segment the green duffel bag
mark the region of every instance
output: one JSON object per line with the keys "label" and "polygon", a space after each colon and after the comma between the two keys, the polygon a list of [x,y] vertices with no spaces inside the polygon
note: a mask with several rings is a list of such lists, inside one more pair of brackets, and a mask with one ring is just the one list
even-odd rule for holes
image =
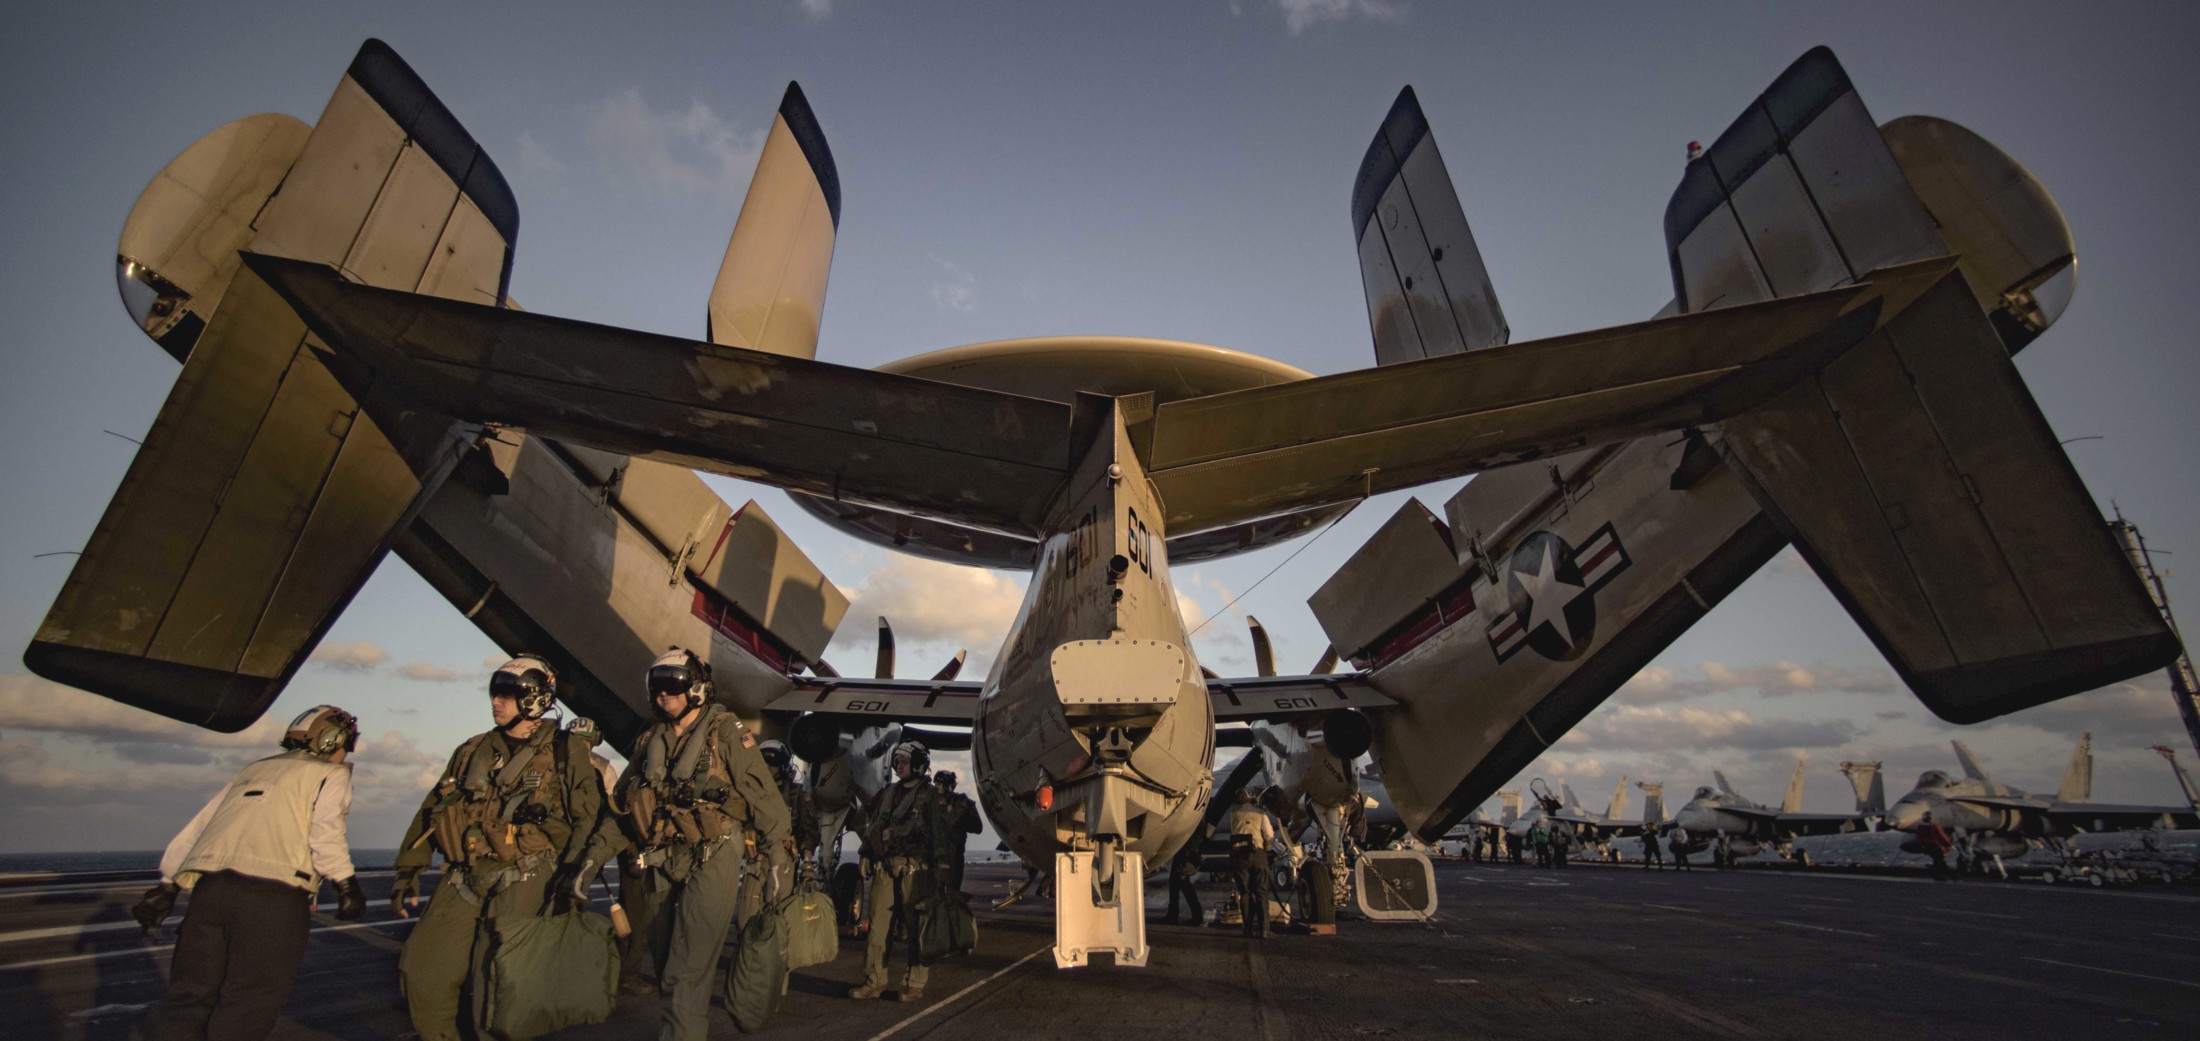
{"label": "green duffel bag", "polygon": [[976,941],[976,921],[968,903],[969,895],[940,887],[919,909],[916,916],[918,933],[917,955],[920,962],[929,965],[945,958],[967,954],[974,948]]}
{"label": "green duffel bag", "polygon": [[839,937],[836,925],[836,909],[830,897],[814,888],[805,886],[783,903],[781,910],[788,931],[786,965],[790,971],[829,962],[837,958]]}
{"label": "green duffel bag", "polygon": [[775,1013],[786,988],[788,973],[787,955],[790,932],[786,910],[794,901],[790,900],[767,906],[751,917],[740,930],[738,950],[726,976],[724,994],[727,1009],[742,1033],[753,1033],[763,1029]]}
{"label": "green duffel bag", "polygon": [[591,911],[498,918],[479,990],[479,1022],[483,1035],[503,1041],[522,1041],[570,1026],[605,1022],[614,1011],[620,961],[609,917]]}

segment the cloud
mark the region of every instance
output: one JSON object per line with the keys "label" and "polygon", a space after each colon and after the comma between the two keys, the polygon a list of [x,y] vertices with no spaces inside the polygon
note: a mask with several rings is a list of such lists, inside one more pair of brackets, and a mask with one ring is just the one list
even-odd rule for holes
{"label": "cloud", "polygon": [[376,644],[366,641],[344,643],[322,643],[312,653],[309,660],[327,668],[339,671],[359,673],[369,672],[389,661],[388,653]]}
{"label": "cloud", "polygon": [[[421,682],[451,683],[464,681],[474,678],[474,673],[444,667],[425,662],[410,662],[400,666],[395,670],[397,675],[405,679]],[[496,664],[501,665],[503,660],[499,660]]]}
{"label": "cloud", "polygon": [[522,131],[519,138],[513,168],[515,173],[554,176],[564,173],[565,165],[550,154],[529,131]]}
{"label": "cloud", "polygon": [[242,732],[230,734],[211,731],[27,674],[0,674],[0,730],[29,730],[66,734],[112,744],[156,742],[206,748],[272,748],[279,742],[282,723],[265,718]]}
{"label": "cloud", "polygon": [[1389,0],[1276,0],[1276,6],[1283,13],[1287,29],[1293,36],[1316,24],[1344,20],[1355,17],[1364,17],[1385,22],[1396,23],[1404,18],[1406,8]]}
{"label": "cloud", "polygon": [[2093,732],[2097,746],[2142,746],[2159,743],[2182,744],[2182,722],[2164,672],[2156,672],[2101,689],[2069,697],[2003,717],[1998,723],[2028,726],[2071,740],[2082,732]]}
{"label": "cloud", "polygon": [[821,20],[831,13],[834,0],[799,0],[798,5],[804,14],[813,20]]}
{"label": "cloud", "polygon": [[932,255],[929,259],[942,275],[932,283],[929,296],[942,312],[970,313],[976,311],[975,288],[975,277],[970,271],[940,256]]}
{"label": "cloud", "polygon": [[829,655],[854,661],[854,669],[867,669],[875,637],[874,618],[883,615],[892,623],[902,663],[897,672],[928,675],[938,666],[934,662],[915,663],[906,654],[913,644],[968,649],[973,653],[972,670],[986,662],[1005,635],[1023,600],[1023,583],[1008,574],[911,557],[895,556],[862,580],[851,592],[851,607]]}
{"label": "cloud", "polygon": [[1740,708],[1616,704],[1593,715],[1567,735],[1567,740],[1585,747],[1640,752],[1725,749],[1750,750],[1791,749],[1838,746],[1854,740],[1860,731],[1850,720],[1759,719]]}
{"label": "cloud", "polygon": [[700,100],[691,101],[685,110],[654,110],[635,89],[628,87],[589,107],[584,113],[584,139],[612,173],[655,187],[707,193],[733,193],[746,187],[770,128],[745,130],[722,118]]}
{"label": "cloud", "polygon": [[1813,692],[1886,693],[1899,689],[1894,675],[1883,667],[1854,667],[1822,664],[1803,666],[1788,660],[1756,665],[1732,665],[1708,659],[1699,663],[1695,678],[1653,663],[1636,674],[1615,694],[1619,701],[1637,705],[1649,705],[1688,699],[1711,693],[1746,690],[1773,697]]}

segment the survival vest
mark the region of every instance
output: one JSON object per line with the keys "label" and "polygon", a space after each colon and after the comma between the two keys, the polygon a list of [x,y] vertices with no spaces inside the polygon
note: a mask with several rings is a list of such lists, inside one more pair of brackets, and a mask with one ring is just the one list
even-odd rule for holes
{"label": "survival vest", "polygon": [[507,745],[494,730],[469,739],[454,758],[455,768],[438,783],[426,820],[428,835],[449,862],[460,865],[510,861],[563,846],[573,829],[565,796],[566,775],[570,769],[568,741],[557,727],[545,724],[518,751],[507,754]]}
{"label": "survival vest", "polygon": [[929,860],[942,853],[944,807],[938,789],[925,779],[910,787],[895,782],[880,793],[877,811],[872,815],[864,837],[865,853],[876,858],[907,857]]}
{"label": "survival vest", "polygon": [[744,725],[717,704],[709,704],[685,735],[676,735],[670,723],[658,723],[643,737],[639,757],[629,771],[624,814],[631,835],[643,850],[715,843],[729,836],[750,814],[747,802],[737,789],[722,743],[731,740],[753,742]]}

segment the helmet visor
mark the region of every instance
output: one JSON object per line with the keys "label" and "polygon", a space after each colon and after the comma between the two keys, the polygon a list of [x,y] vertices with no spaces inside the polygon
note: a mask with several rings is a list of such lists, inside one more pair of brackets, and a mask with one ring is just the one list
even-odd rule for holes
{"label": "helmet visor", "polygon": [[652,698],[667,696],[686,696],[693,687],[693,677],[691,671],[683,665],[672,664],[653,666],[648,673],[647,686]]}
{"label": "helmet visor", "polygon": [[530,668],[522,671],[500,671],[492,675],[489,686],[489,692],[492,697],[506,696],[521,699],[538,694],[548,689],[549,681],[547,674],[540,669]]}

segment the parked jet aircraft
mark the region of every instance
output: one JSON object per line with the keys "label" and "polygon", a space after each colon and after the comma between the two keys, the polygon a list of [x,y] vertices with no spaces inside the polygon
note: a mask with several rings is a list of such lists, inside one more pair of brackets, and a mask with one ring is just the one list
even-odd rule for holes
{"label": "parked jet aircraft", "polygon": [[1951,741],[1964,776],[1957,779],[1940,770],[1928,770],[1919,777],[1916,787],[1887,810],[1888,827],[1907,832],[1917,829],[1927,812],[1955,837],[1964,860],[1981,869],[1989,859],[1998,865],[2002,858],[2019,855],[2034,845],[2055,841],[2079,832],[2139,829],[2155,827],[2200,828],[2200,810],[2192,806],[2115,805],[2089,802],[2091,779],[2090,733],[2080,737],[2055,797],[2036,796],[1993,780],[1962,740]]}
{"label": "parked jet aircraft", "polygon": [[1866,827],[1861,814],[1802,813],[1804,760],[1798,759],[1782,803],[1777,809],[1751,801],[1734,790],[1721,770],[1712,771],[1717,787],[1701,786],[1674,816],[1673,822],[1690,854],[1710,849],[1720,863],[1731,863],[1734,858],[1750,856],[1769,846],[1785,853],[1787,845],[1798,836],[1854,831]]}
{"label": "parked jet aircraft", "polygon": [[1646,826],[1655,826],[1663,820],[1662,785],[1638,785],[1646,789],[1644,812],[1641,818],[1627,818],[1626,813],[1628,778],[1623,775],[1615,787],[1606,809],[1602,814],[1592,813],[1582,807],[1569,785],[1562,784],[1563,810],[1554,818],[1569,825],[1579,848],[1606,851],[1614,839],[1639,836]]}
{"label": "parked jet aircraft", "polygon": [[[2009,362],[2066,304],[2074,254],[2053,202],[2012,160],[1954,124],[1920,118],[1877,127],[1829,51],[1802,57],[1684,175],[1665,222],[1677,299],[1663,316],[1638,325],[1514,345],[1417,99],[1404,91],[1368,150],[1352,199],[1378,367],[1321,378],[1221,347],[1104,337],[1022,340],[933,352],[870,372],[812,360],[841,197],[839,177],[810,106],[790,87],[710,297],[704,343],[528,314],[508,306],[517,207],[489,160],[402,60],[370,41],[316,126],[257,116],[214,132],[163,172],[125,228],[123,291],[147,330],[184,360],[184,373],[25,659],[40,674],[212,727],[237,730],[261,714],[387,550],[427,531],[467,532],[406,558],[509,649],[545,640],[591,678],[575,696],[633,708],[622,663],[668,641],[710,648],[720,700],[830,757],[865,729],[912,724],[970,729],[980,802],[1013,850],[1057,860],[1057,964],[1082,964],[1091,949],[1142,964],[1141,875],[1191,835],[1210,796],[1216,721],[1282,724],[1341,759],[1365,735],[1405,825],[1438,836],[1791,538],[1927,705],[1951,720],[1983,719],[2161,666],[2176,649]],[[689,466],[787,488],[852,532],[914,552],[1034,571],[1023,605],[984,682],[824,676],[817,656],[847,604],[764,517],[691,495]],[[1360,674],[1203,681],[1168,579],[1168,563],[1253,549],[1310,531],[1371,494],[1479,471],[1442,523],[1413,502],[1315,596],[1316,616]],[[528,445],[555,470],[549,513],[515,517]]]}

